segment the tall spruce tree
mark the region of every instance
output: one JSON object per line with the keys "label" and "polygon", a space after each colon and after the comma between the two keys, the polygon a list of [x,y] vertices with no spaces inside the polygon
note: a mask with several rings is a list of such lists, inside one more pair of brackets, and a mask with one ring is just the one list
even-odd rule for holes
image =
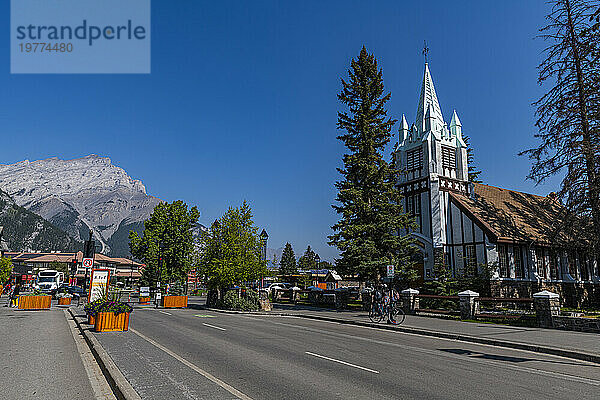
{"label": "tall spruce tree", "polygon": [[579,246],[591,247],[599,255],[600,239],[600,95],[599,33],[591,29],[595,20],[593,16],[598,6],[598,1],[580,0],[554,0],[548,17],[548,25],[541,29],[540,37],[550,43],[545,50],[546,58],[540,65],[538,83],[552,85],[547,93],[535,102],[538,132],[535,136],[542,142],[538,147],[522,152],[534,162],[528,177],[538,183],[558,173],[564,174],[558,195],[564,206],[562,218],[557,218],[556,232],[567,233],[563,238],[583,239]]}
{"label": "tall spruce tree", "polygon": [[474,151],[470,144],[470,137],[463,134],[463,140],[467,147],[467,154],[468,174],[469,182],[478,183],[482,183],[482,180],[479,179],[479,176],[482,172],[476,168],[474,161]]}
{"label": "tall spruce tree", "polygon": [[388,117],[385,105],[392,95],[384,92],[382,72],[373,54],[369,54],[363,45],[358,57],[351,61],[348,80],[342,79],[342,90],[337,99],[349,110],[338,112],[337,128],[346,132],[338,136],[349,152],[343,156],[343,167],[337,169],[343,178],[335,184],[338,192],[336,200],[338,204],[332,206],[340,216],[340,220],[332,227],[334,234],[329,237],[330,243],[338,248],[341,254],[335,266],[344,274],[357,274],[364,279],[376,279],[383,275],[386,265],[395,264],[397,269],[409,268],[410,256],[414,251],[413,240],[406,232],[412,227],[413,219],[402,210],[400,192],[396,186],[397,172],[383,157],[383,151],[390,140],[392,127],[396,121]]}
{"label": "tall spruce tree", "polygon": [[292,247],[290,243],[286,243],[286,244],[282,253],[280,264],[280,274],[285,275],[289,275],[297,273],[297,268],[295,255]]}

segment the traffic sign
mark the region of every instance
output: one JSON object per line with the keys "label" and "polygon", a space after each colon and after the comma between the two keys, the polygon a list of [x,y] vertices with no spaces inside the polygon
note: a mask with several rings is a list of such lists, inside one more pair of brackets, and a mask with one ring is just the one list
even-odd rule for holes
{"label": "traffic sign", "polygon": [[139,296],[142,297],[149,297],[150,295],[150,288],[148,287],[140,287],[140,292]]}
{"label": "traffic sign", "polygon": [[387,277],[389,278],[393,278],[394,276],[394,265],[388,265],[387,268]]}
{"label": "traffic sign", "polygon": [[88,301],[91,302],[95,300],[100,299],[105,295],[108,294],[108,287],[110,280],[110,270],[106,269],[96,269],[92,270],[91,279],[91,285],[88,297]]}
{"label": "traffic sign", "polygon": [[82,264],[84,268],[91,268],[93,267],[94,259],[92,258],[83,258]]}

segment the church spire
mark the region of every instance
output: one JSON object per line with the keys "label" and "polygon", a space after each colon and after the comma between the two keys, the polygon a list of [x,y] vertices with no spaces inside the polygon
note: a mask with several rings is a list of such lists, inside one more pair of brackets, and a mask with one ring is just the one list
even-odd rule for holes
{"label": "church spire", "polygon": [[400,143],[404,143],[408,138],[410,129],[404,114],[402,114],[402,117],[399,132],[400,136],[399,134]]}
{"label": "church spire", "polygon": [[417,125],[422,133],[425,131],[425,114],[430,106],[431,107],[430,118],[438,119],[441,125],[443,123],[443,119],[441,111],[429,69],[428,64],[426,63],[419,101],[416,120]]}

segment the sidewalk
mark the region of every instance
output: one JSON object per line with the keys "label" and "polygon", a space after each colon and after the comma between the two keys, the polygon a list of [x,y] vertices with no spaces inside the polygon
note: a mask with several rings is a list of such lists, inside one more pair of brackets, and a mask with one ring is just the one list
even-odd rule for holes
{"label": "sidewalk", "polygon": [[[522,349],[558,355],[600,363],[600,335],[595,333],[588,333],[551,329],[516,327],[504,325],[464,322],[430,317],[409,315],[401,326],[391,326],[387,324],[377,324],[383,328],[396,329],[403,332],[421,334],[437,337],[442,337]],[[332,309],[276,303],[273,307],[273,312],[278,312],[310,318],[362,325],[372,326],[366,311],[331,310]]]}
{"label": "sidewalk", "polygon": [[3,295],[0,299],[0,382],[2,382],[2,399],[93,399],[95,395],[63,310],[54,306],[49,311],[28,311],[5,307],[8,298]]}

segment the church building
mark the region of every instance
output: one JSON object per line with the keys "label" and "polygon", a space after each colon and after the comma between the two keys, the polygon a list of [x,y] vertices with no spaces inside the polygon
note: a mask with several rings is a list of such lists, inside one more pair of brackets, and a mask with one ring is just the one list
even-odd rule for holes
{"label": "church building", "polygon": [[492,295],[506,297],[529,297],[537,291],[546,289],[559,293],[568,304],[578,305],[582,302],[597,301],[600,279],[597,265],[584,250],[566,251],[554,245],[551,236],[561,206],[553,194],[541,196],[470,182],[468,175],[467,150],[458,113],[454,111],[449,125],[445,122],[428,65],[426,63],[415,122],[410,126],[403,114],[399,134],[399,139],[394,151],[395,161],[401,172],[397,183],[404,197],[404,209],[415,217],[418,227],[413,233],[422,254],[422,262],[418,271],[423,280],[434,279],[434,260],[443,260],[455,276],[464,273],[481,273],[485,266],[491,270]]}

